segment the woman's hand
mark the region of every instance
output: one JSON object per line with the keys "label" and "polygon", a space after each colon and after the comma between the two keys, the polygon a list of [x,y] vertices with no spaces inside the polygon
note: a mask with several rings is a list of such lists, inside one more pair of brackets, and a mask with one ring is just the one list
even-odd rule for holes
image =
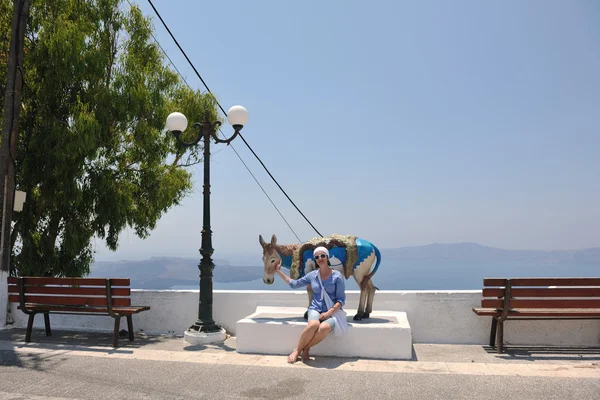
{"label": "woman's hand", "polygon": [[341,304],[340,302],[336,302],[332,308],[327,311],[328,312],[321,313],[320,317],[320,321],[324,321],[331,317],[341,308]]}
{"label": "woman's hand", "polygon": [[291,278],[284,273],[281,269],[282,262],[279,260],[274,264],[274,268],[275,274],[277,274],[286,284],[290,284],[291,280]]}
{"label": "woman's hand", "polygon": [[332,317],[332,313],[331,310],[328,311],[320,314],[320,321],[324,321]]}

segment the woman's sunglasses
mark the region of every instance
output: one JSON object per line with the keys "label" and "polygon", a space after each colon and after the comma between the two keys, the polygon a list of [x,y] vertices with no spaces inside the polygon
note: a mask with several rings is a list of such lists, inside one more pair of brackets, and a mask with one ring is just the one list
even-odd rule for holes
{"label": "woman's sunglasses", "polygon": [[320,254],[322,255],[317,255],[315,256],[315,260],[318,260],[320,258],[324,258],[328,257],[324,254]]}

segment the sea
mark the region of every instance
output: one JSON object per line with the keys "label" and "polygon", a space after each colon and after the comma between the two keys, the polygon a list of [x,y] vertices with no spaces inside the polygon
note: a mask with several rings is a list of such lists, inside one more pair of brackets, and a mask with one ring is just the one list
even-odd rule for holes
{"label": "sea", "polygon": [[[400,262],[388,263],[383,262],[372,279],[376,287],[381,290],[481,290],[484,278],[500,277],[504,278],[531,277],[600,277],[600,263],[584,263],[562,262],[542,263],[509,261],[511,262],[469,261],[449,259],[435,259],[404,260]],[[279,277],[275,277],[275,284],[267,285],[262,281],[263,268],[257,265],[256,279],[239,282],[213,282],[213,289],[218,290],[291,290]],[[177,285],[170,288],[177,290],[198,290],[198,285]],[[346,281],[346,290],[358,290],[358,284],[351,278]]]}

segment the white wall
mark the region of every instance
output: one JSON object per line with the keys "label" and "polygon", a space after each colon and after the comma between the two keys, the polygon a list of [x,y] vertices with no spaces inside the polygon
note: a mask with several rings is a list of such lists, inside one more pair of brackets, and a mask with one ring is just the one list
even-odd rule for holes
{"label": "white wall", "polygon": [[[410,322],[414,343],[486,344],[489,340],[491,317],[477,317],[471,309],[480,305],[481,291],[377,291],[374,302],[374,310],[406,311]],[[132,290],[132,305],[149,305],[152,309],[134,316],[134,330],[150,333],[170,333],[181,335],[197,319],[198,291],[164,291]],[[505,343],[513,344],[600,346],[600,320],[576,321],[560,321],[509,321],[505,323]],[[306,292],[296,291],[214,291],[213,316],[216,322],[234,334],[237,321],[253,313],[257,306],[307,307],[308,302]],[[51,315],[52,328],[62,328],[92,330],[113,330],[113,319],[106,316],[87,316]],[[349,315],[353,315],[358,305],[359,291],[348,291],[346,309]],[[16,327],[26,327],[28,317],[12,303],[12,312]],[[43,327],[43,316],[36,316],[36,327]],[[123,318],[120,326],[126,330],[126,322]]]}

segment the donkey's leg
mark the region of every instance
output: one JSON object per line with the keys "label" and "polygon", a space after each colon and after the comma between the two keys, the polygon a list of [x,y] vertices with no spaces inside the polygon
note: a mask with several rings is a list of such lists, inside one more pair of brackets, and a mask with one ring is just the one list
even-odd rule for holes
{"label": "donkey's leg", "polygon": [[368,291],[366,287],[365,288],[361,288],[359,304],[357,312],[353,319],[358,321],[365,317],[365,305],[367,298]]}
{"label": "donkey's leg", "polygon": [[360,294],[359,305],[356,314],[353,319],[357,321],[362,319],[364,315],[365,307],[367,296],[367,287],[360,287],[360,282],[362,282],[363,277],[359,270],[355,270],[354,277],[359,285],[361,291]]}
{"label": "donkey's leg", "polygon": [[353,320],[360,320],[364,317],[365,313],[365,308],[367,300],[368,290],[368,285],[362,284],[364,279],[370,272],[371,267],[375,259],[375,252],[373,252],[355,268],[353,274],[354,278],[358,284],[361,291],[358,311]]}
{"label": "donkey's leg", "polygon": [[365,318],[369,318],[370,314],[372,311],[372,306],[376,289],[371,279],[368,280],[367,287],[368,294],[367,297],[367,303],[364,315],[363,317]]}

